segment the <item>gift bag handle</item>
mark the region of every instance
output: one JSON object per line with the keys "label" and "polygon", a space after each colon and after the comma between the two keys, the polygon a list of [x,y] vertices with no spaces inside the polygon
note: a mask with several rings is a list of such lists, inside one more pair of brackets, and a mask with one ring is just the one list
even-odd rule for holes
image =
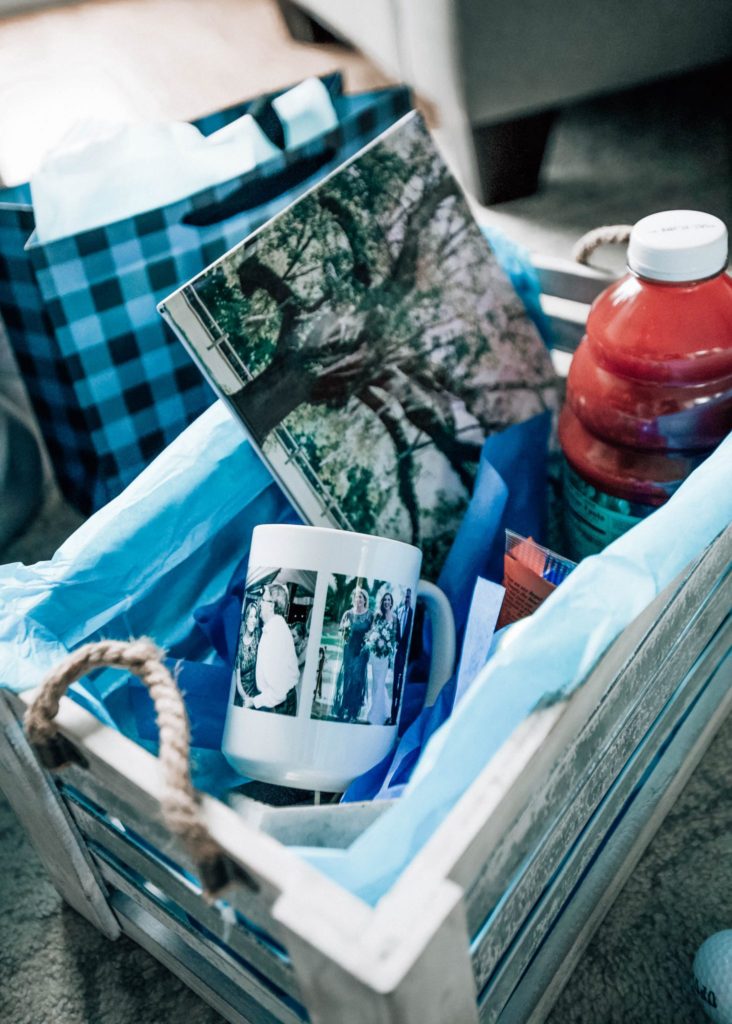
{"label": "gift bag handle", "polygon": [[71,684],[91,672],[103,667],[111,667],[134,674],[146,687],[154,703],[159,734],[159,757],[163,773],[162,815],[168,829],[181,839],[195,863],[206,894],[212,896],[230,882],[240,881],[256,892],[258,888],[256,881],[228,858],[210,834],[203,819],[190,778],[189,765],[190,732],[187,714],[181,694],[171,673],[163,663],[165,652],[146,637],[129,641],[105,640],[84,645],[70,654],[46,676],[37,695],[24,716],[25,733],[46,768],[55,769],[73,761],[84,763],[83,758],[71,743],[59,734],[55,719],[61,699]]}
{"label": "gift bag handle", "polygon": [[588,232],[581,236],[575,244],[572,250],[572,259],[583,265],[588,265],[590,258],[596,249],[604,245],[624,245],[630,240],[631,225],[613,225],[599,227]]}
{"label": "gift bag handle", "polygon": [[229,219],[237,215],[250,211],[275,199],[306,181],[338,156],[338,146],[330,144],[326,146],[322,151],[312,156],[303,156],[272,174],[258,174],[254,172],[250,180],[237,187],[224,198],[208,205],[188,212],[181,220],[182,224],[195,227],[208,227]]}

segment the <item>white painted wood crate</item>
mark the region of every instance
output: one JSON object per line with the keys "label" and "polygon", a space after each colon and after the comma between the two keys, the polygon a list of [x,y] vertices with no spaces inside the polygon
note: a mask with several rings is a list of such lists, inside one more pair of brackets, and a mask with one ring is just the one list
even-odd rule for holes
{"label": "white painted wood crate", "polygon": [[[215,903],[206,902],[189,856],[161,822],[161,779],[158,760],[65,698],[57,719],[81,761],[49,774],[26,742],[19,720],[34,695],[0,691],[0,782],[63,897],[112,940],[124,932],[159,959],[233,1024],[312,1021],[324,1024],[472,1024],[542,1022],[585,947],[732,705],[731,525],[614,642],[571,698],[530,715],[497,753],[387,894],[372,908],[310,867],[288,847],[318,842],[346,845],[383,809],[383,805],[274,809],[244,801],[240,813],[207,796],[201,806],[208,829],[227,855],[230,882]],[[541,263],[544,306],[567,349],[577,343],[590,299],[607,281],[598,272]]]}

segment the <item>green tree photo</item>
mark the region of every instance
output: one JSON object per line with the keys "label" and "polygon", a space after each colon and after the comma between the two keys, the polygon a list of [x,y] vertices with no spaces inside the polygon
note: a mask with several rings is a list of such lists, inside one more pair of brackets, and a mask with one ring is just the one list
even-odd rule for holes
{"label": "green tree photo", "polygon": [[498,264],[418,115],[411,115],[191,284],[197,304],[205,306],[206,345],[225,358],[241,384],[223,389],[265,454],[285,443],[291,467],[298,469],[317,493],[336,500],[341,525],[424,544],[433,570],[452,538],[471,491],[485,437],[557,404],[555,379],[548,353]]}

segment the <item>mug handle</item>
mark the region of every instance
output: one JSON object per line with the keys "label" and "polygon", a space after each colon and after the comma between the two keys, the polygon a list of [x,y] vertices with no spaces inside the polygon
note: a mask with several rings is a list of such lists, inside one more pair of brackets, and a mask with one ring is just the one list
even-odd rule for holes
{"label": "mug handle", "polygon": [[432,654],[425,703],[426,707],[434,704],[442,688],[452,675],[454,670],[456,639],[454,619],[451,607],[445,593],[431,582],[420,579],[417,588],[417,599],[421,599],[425,602],[432,626]]}

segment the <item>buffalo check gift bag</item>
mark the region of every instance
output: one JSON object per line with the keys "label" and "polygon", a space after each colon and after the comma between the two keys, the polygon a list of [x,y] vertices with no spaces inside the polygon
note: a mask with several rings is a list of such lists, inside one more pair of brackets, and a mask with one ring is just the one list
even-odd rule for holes
{"label": "buffalo check gift bag", "polygon": [[[396,87],[345,96],[340,73],[320,79],[330,100],[331,126],[315,135],[288,131],[276,102],[290,92],[284,89],[193,122],[206,138],[250,113],[266,138],[265,158],[245,173],[166,204],[45,242],[39,240],[30,188],[26,185],[0,191],[0,311],[43,434],[62,492],[85,514],[105,505],[215,399],[211,388],[157,312],[156,303],[224,253],[387,128],[412,107],[407,89]],[[301,123],[308,120],[308,110],[299,110]]]}

